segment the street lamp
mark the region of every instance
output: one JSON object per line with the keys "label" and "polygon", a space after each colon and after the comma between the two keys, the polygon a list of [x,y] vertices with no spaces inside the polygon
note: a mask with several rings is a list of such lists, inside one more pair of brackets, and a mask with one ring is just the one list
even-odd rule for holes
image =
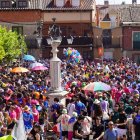
{"label": "street lamp", "polygon": [[49,46],[50,44],[51,46],[52,40],[52,38],[48,38],[46,39]]}
{"label": "street lamp", "polygon": [[36,38],[39,49],[39,52],[42,58],[41,43],[42,45],[42,31],[43,21],[39,21],[37,24],[37,31],[35,31],[35,34],[38,36]]}
{"label": "street lamp", "polygon": [[68,44],[72,44],[74,39],[71,35],[68,39],[67,37],[67,40]]}
{"label": "street lamp", "polygon": [[36,38],[39,48],[41,48],[42,39],[43,38],[39,36],[37,37]]}
{"label": "street lamp", "polygon": [[47,43],[50,44],[52,46],[52,50],[51,51],[53,55],[53,56],[50,61],[50,72],[51,82],[51,86],[49,91],[49,95],[47,96],[49,96],[51,101],[56,97],[60,99],[60,103],[61,101],[64,105],[65,103],[65,95],[69,93],[65,91],[64,91],[61,86],[61,60],[57,57],[58,49],[57,49],[59,45],[60,45],[62,40],[60,27],[55,23],[56,18],[51,19],[53,20],[53,24],[49,27],[49,29],[48,33],[50,38],[48,39],[51,39],[46,41],[50,41]]}

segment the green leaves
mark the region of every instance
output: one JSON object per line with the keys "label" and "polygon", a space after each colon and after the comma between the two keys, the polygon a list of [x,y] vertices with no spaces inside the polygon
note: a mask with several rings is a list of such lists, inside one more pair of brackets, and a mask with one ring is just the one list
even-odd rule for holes
{"label": "green leaves", "polygon": [[15,32],[10,31],[12,30],[7,31],[6,28],[4,28],[0,26],[0,61],[5,60],[3,61],[9,62],[22,55],[22,53],[27,51],[26,42],[25,44],[24,37],[20,35],[19,35]]}

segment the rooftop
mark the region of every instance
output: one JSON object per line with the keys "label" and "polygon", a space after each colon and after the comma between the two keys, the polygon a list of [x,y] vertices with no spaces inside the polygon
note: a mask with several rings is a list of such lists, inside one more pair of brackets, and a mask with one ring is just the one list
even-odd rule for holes
{"label": "rooftop", "polygon": [[136,5],[138,6],[132,6],[125,8],[121,9],[120,12],[121,23],[128,22],[136,22],[134,23],[140,22],[140,5]]}
{"label": "rooftop", "polygon": [[[54,4],[54,0],[27,0],[28,4],[28,5],[29,6],[20,8],[18,7],[12,6],[8,8],[0,8],[0,10],[26,10],[31,9],[31,10],[35,9],[46,10],[52,11],[53,10],[93,10],[93,8],[95,4],[95,0],[81,0],[80,6],[72,6],[70,5],[66,2],[63,7],[56,7]],[[12,0],[11,1],[12,3]]]}

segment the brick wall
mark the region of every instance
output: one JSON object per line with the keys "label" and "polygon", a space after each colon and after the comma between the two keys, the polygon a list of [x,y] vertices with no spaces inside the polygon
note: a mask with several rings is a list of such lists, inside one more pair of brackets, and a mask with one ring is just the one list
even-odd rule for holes
{"label": "brick wall", "polygon": [[25,10],[27,11],[21,10],[23,11],[19,10],[20,11],[16,10],[15,11],[7,10],[9,11],[3,10],[5,11],[0,11],[0,21],[15,22],[35,22],[40,21],[40,20],[42,16],[42,15],[41,11],[37,10],[33,11],[34,10]]}
{"label": "brick wall", "polygon": [[123,29],[122,34],[123,32],[122,39],[122,47],[126,50],[133,50],[132,41],[132,35],[133,31],[140,31],[140,27],[135,27],[137,26],[133,27],[123,27],[122,31]]}

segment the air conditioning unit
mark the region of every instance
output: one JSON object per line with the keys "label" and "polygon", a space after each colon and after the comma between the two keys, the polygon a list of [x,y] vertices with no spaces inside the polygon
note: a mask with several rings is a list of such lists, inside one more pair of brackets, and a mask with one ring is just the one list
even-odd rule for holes
{"label": "air conditioning unit", "polygon": [[75,7],[79,7],[80,5],[80,0],[72,0],[72,6]]}
{"label": "air conditioning unit", "polygon": [[56,0],[56,7],[63,7],[65,3],[65,0]]}

